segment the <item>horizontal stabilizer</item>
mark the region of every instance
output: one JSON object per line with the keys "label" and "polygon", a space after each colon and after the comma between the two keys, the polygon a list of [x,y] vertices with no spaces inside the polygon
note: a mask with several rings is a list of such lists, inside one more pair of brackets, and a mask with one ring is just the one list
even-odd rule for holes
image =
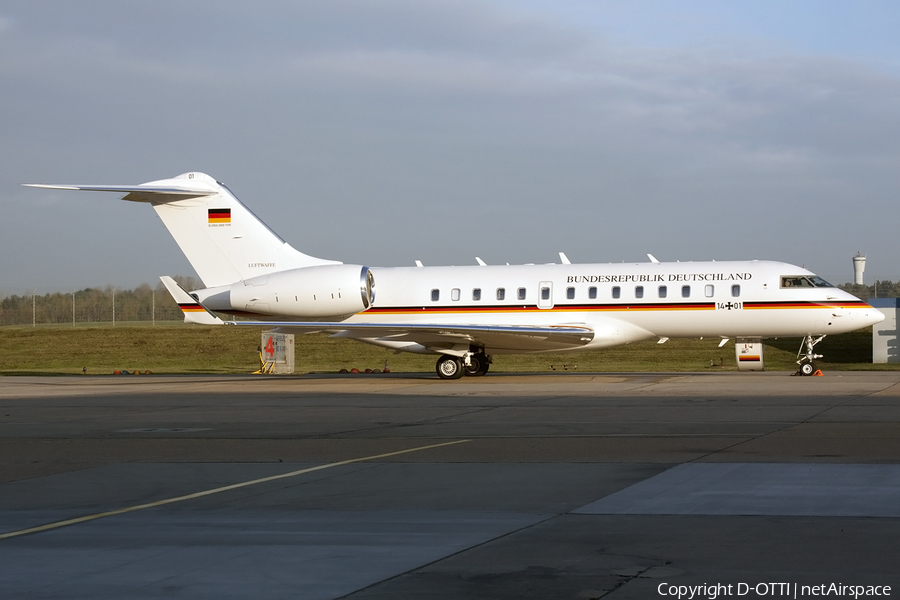
{"label": "horizontal stabilizer", "polygon": [[159,277],[184,314],[185,322],[189,323],[207,325],[214,325],[223,324],[223,321],[209,311],[193,297],[173,279],[167,276]]}
{"label": "horizontal stabilizer", "polygon": [[214,189],[200,189],[195,187],[172,185],[154,185],[152,181],[148,184],[136,185],[62,185],[40,184],[21,184],[27,187],[50,189],[84,191],[109,192],[116,192],[125,194],[124,199],[135,201],[152,202],[166,202],[205,196],[209,196],[219,193]]}

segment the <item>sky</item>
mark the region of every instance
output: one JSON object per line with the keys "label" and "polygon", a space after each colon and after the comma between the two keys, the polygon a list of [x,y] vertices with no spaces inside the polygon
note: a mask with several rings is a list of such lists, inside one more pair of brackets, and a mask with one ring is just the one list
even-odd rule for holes
{"label": "sky", "polygon": [[900,160],[900,4],[893,2],[436,0],[219,2],[211,0],[0,0],[0,296],[155,283],[159,275],[195,274],[149,205],[119,201],[117,195],[22,188],[21,183],[136,184],[200,170],[223,182],[268,225],[299,250],[315,256],[368,266],[455,265],[555,262],[561,250],[575,263],[644,262],[648,252],[663,261],[772,259],[804,266],[836,284],[852,280],[852,255],[867,254],[866,282],[900,279],[900,255],[897,251]]}

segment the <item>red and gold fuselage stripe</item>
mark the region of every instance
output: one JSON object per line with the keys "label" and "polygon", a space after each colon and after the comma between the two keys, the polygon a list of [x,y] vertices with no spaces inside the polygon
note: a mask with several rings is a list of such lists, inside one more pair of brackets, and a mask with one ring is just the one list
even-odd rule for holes
{"label": "red and gold fuselage stripe", "polygon": [[780,302],[743,302],[743,309],[748,310],[777,309],[823,309],[846,308],[866,308],[870,306],[866,303],[861,301],[823,302],[793,301],[782,301]]}
{"label": "red and gold fuselage stripe", "polygon": [[641,304],[557,305],[547,308],[541,308],[535,305],[504,305],[482,306],[428,306],[406,307],[374,307],[362,312],[366,314],[392,315],[407,314],[491,314],[495,313],[572,312],[664,311],[682,311],[715,310],[715,303],[649,303]]}
{"label": "red and gold fuselage stripe", "polygon": [[[645,303],[577,305],[564,305],[558,304],[548,308],[540,308],[535,305],[452,306],[378,307],[374,307],[362,312],[366,314],[387,315],[422,314],[505,314],[571,312],[642,312],[705,311],[716,310],[715,302],[689,303]],[[743,310],[787,310],[810,309],[865,308],[869,304],[860,301],[825,302],[805,301],[784,301],[780,302],[742,302]]]}

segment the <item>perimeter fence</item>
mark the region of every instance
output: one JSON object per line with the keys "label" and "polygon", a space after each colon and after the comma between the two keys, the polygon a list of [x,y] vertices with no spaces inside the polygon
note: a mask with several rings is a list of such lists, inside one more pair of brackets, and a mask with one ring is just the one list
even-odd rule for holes
{"label": "perimeter fence", "polygon": [[[147,284],[143,284],[134,289],[124,290],[112,286],[43,294],[9,295],[0,300],[0,326],[78,325],[85,324],[145,323],[152,324],[157,322],[182,321],[183,314],[161,282],[154,288]],[[186,289],[197,289],[203,285],[191,277],[174,277]]]}

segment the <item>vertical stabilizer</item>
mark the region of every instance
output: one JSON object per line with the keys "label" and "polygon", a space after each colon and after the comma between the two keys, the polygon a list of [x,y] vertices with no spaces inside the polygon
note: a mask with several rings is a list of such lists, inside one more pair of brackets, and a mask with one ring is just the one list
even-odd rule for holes
{"label": "vertical stabilizer", "polygon": [[[154,183],[187,183],[209,187],[213,194],[184,199],[166,199],[160,202],[158,197],[151,197],[150,202],[206,286],[215,287],[273,272],[308,266],[339,263],[308,256],[294,249],[260,220],[223,185],[203,173],[187,173],[168,181]],[[124,197],[130,201],[133,193]]]}
{"label": "vertical stabilizer", "polygon": [[122,192],[126,194],[122,199],[151,204],[207,288],[226,285],[253,277],[294,268],[342,263],[313,257],[297,251],[265,225],[223,185],[208,175],[197,172],[189,172],[170,179],[155,181],[137,185],[60,185],[26,184],[35,187],[57,189]]}

